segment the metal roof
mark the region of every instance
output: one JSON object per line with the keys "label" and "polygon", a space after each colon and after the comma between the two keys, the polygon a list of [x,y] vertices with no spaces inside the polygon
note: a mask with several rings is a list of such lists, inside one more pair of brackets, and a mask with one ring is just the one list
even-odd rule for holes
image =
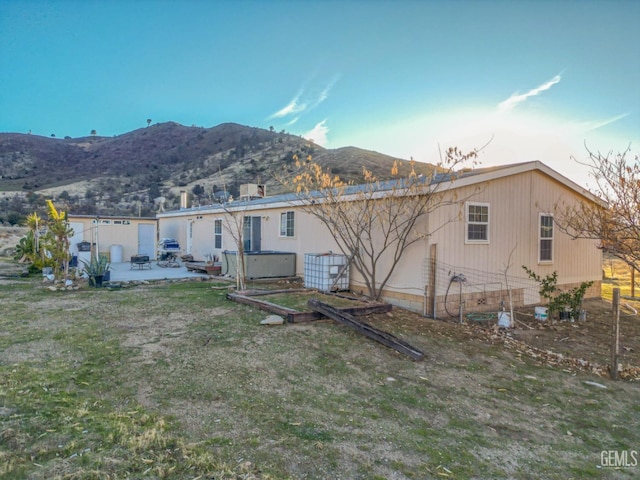
{"label": "metal roof", "polygon": [[[520,163],[443,173],[439,173],[431,177],[422,176],[382,181],[372,184],[347,185],[341,195],[353,195],[366,192],[381,192],[406,188],[415,182],[426,182],[427,179],[431,179],[430,185],[435,185],[444,182],[451,182],[451,188],[456,188],[534,170],[539,170],[595,203],[603,203],[600,199],[593,194],[539,161],[529,161]],[[222,212],[226,211],[281,204],[290,204],[316,198],[323,198],[323,193],[316,191],[303,194],[289,193],[247,200],[237,200],[223,204],[214,204],[158,213],[157,218],[176,216],[189,214]]]}

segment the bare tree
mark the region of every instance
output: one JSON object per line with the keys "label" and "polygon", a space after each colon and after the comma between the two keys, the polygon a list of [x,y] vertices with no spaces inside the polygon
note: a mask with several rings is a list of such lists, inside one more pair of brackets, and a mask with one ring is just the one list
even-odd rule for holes
{"label": "bare tree", "polygon": [[583,202],[577,205],[560,204],[556,206],[557,213],[556,220],[560,228],[574,238],[598,239],[603,250],[620,259],[636,270],[640,268],[640,159],[637,154],[633,155],[629,147],[625,151],[615,154],[611,152],[604,154],[588,151],[588,160],[580,163],[587,166],[596,183],[591,192],[601,199],[603,203]]}
{"label": "bare tree", "polygon": [[[475,162],[478,150],[464,153],[456,148],[449,148],[438,164],[429,166],[427,171],[419,175],[415,170],[415,162],[410,161],[408,175],[401,177],[401,165],[396,161],[391,172],[394,180],[380,181],[368,169],[363,168],[364,183],[360,185],[345,184],[338,176],[326,171],[309,157],[304,162],[295,157],[297,172],[285,181],[278,179],[297,193],[297,200],[302,203],[302,209],[315,217],[324,224],[342,252],[347,256],[364,281],[370,298],[378,301],[406,249],[432,232],[419,233],[416,227],[418,220],[442,207],[462,202],[451,193],[447,195],[447,186],[457,178],[459,167],[468,162]],[[459,219],[457,213],[451,221]]]}
{"label": "bare tree", "polygon": [[230,204],[222,203],[222,207],[227,214],[224,218],[225,225],[236,246],[236,286],[237,290],[244,290],[246,287],[245,264],[244,245],[244,239],[245,219],[247,218],[245,214],[245,208],[233,207]]}
{"label": "bare tree", "polygon": [[247,206],[242,207],[239,205],[232,205],[233,197],[227,197],[225,190],[225,196],[223,197],[221,205],[226,214],[224,218],[225,227],[236,245],[236,289],[240,290],[244,290],[247,286],[245,267],[245,263],[244,248],[246,216],[245,214]]}

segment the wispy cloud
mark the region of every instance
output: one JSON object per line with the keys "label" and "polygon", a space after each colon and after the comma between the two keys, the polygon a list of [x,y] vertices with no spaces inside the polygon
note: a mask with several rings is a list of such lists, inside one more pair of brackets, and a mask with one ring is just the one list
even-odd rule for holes
{"label": "wispy cloud", "polygon": [[296,123],[297,123],[300,118],[299,116],[296,116],[288,122],[287,121],[286,126],[290,126],[295,124]]}
{"label": "wispy cloud", "polygon": [[290,115],[299,113],[305,110],[307,106],[303,103],[300,103],[300,98],[303,93],[302,89],[287,105],[267,118],[271,119],[276,118],[281,118]]}
{"label": "wispy cloud", "polygon": [[549,81],[523,94],[514,94],[502,102],[498,104],[498,111],[502,112],[509,111],[525,101],[530,97],[536,96],[545,91],[550,89],[554,85],[561,81],[561,75],[557,75]]}
{"label": "wispy cloud", "polygon": [[339,75],[335,75],[321,91],[314,90],[310,88],[308,89],[303,87],[287,105],[268,117],[268,119],[283,118],[292,115],[297,116],[289,123],[291,124],[296,122],[301,114],[311,111],[327,99],[333,87],[340,77]]}
{"label": "wispy cloud", "polygon": [[602,120],[600,120],[585,122],[581,125],[584,131],[593,131],[611,124],[616,122],[628,116],[630,113],[625,113],[613,117]]}
{"label": "wispy cloud", "polygon": [[341,75],[335,75],[318,95],[314,102],[310,106],[309,110],[313,109],[326,100],[329,96],[329,94],[335,84],[339,79]]}

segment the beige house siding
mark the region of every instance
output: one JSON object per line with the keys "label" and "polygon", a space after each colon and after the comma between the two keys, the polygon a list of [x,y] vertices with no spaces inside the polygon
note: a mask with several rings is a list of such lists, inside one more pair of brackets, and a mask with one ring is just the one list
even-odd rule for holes
{"label": "beige house siding", "polygon": [[84,241],[91,243],[92,254],[98,253],[107,256],[111,261],[111,254],[114,248],[121,252],[123,261],[129,261],[130,257],[139,253],[140,242],[139,233],[140,225],[147,225],[152,231],[151,245],[147,245],[154,253],[150,256],[155,259],[155,249],[157,230],[157,220],[153,218],[130,217],[124,216],[102,216],[78,215],[68,215],[68,220],[74,231],[71,248],[73,254],[77,253],[77,242]]}
{"label": "beige house siding", "polygon": [[470,201],[489,204],[489,242],[485,244],[465,244],[465,230],[464,205],[454,206],[439,211],[433,216],[432,227],[443,225],[447,220],[459,214],[461,218],[436,232],[431,239],[431,243],[437,243],[439,261],[455,266],[462,266],[472,269],[486,269],[488,264],[503,272],[511,257],[509,273],[514,274],[523,272],[521,266],[525,265],[543,276],[554,271],[560,272],[560,283],[570,283],[585,280],[596,280],[600,278],[602,256],[596,242],[591,240],[572,240],[554,225],[553,261],[547,263],[538,261],[539,219],[540,213],[553,214],[556,203],[563,201],[578,201],[572,191],[536,171],[515,176],[498,179],[487,183],[481,191],[473,194],[471,187],[458,191],[459,198],[466,198]]}
{"label": "beige house siding", "polygon": [[[477,192],[473,186],[458,190],[458,198],[489,205],[489,242],[482,244],[470,244],[465,242],[465,205],[452,206],[437,212],[432,217],[432,227],[443,225],[447,220],[460,214],[460,219],[441,229],[432,236],[430,242],[437,244],[437,258],[439,267],[455,274],[463,274],[468,281],[464,289],[465,309],[484,310],[496,310],[508,297],[507,283],[510,282],[511,298],[516,306],[540,303],[537,284],[526,279],[527,275],[522,266],[526,266],[543,277],[555,271],[559,274],[558,285],[565,288],[578,285],[584,281],[594,281],[596,285],[587,291],[587,296],[599,296],[599,282],[601,278],[602,253],[596,241],[583,239],[573,240],[554,225],[553,258],[552,262],[539,262],[540,214],[554,214],[555,206],[562,202],[576,202],[580,199],[574,192],[561,183],[539,171],[534,170],[517,175],[495,179],[488,182]],[[444,306],[446,290],[458,292],[458,285],[450,286],[448,279],[440,277],[435,290],[437,315],[446,314]],[[429,298],[428,311],[433,312],[434,298]],[[460,303],[456,299],[450,309],[455,311]],[[523,277],[524,282],[510,277]]]}
{"label": "beige house siding", "polygon": [[[596,242],[588,240],[571,240],[554,225],[553,262],[544,263],[538,262],[540,222],[540,213],[552,214],[558,202],[576,202],[591,198],[577,187],[537,161],[528,164],[504,167],[463,178],[447,194],[454,204],[440,208],[428,216],[421,217],[416,226],[417,241],[407,248],[384,290],[384,299],[394,304],[417,311],[441,316],[445,310],[445,298],[451,311],[457,309],[461,298],[467,310],[497,310],[508,298],[508,283],[513,303],[520,305],[539,304],[538,286],[528,279],[521,266],[525,265],[543,277],[556,270],[559,274],[559,285],[574,285],[584,281],[600,281],[602,256]],[[323,224],[299,206],[281,202],[251,205],[243,209],[246,216],[259,216],[262,228],[261,249],[296,253],[296,275],[304,276],[304,253],[341,252]],[[213,247],[213,220],[228,216],[218,206],[191,211],[169,212],[158,215],[160,236],[176,238],[184,248],[187,244],[187,222],[194,221],[192,247],[194,256],[204,258],[210,253],[221,255]],[[465,201],[489,205],[489,242],[477,244],[466,242]],[[295,232],[293,237],[280,237],[280,215],[293,210],[295,217]],[[236,251],[237,247],[229,231],[229,221],[223,220],[223,249]],[[366,286],[353,266],[350,270],[351,287],[354,291],[366,293]],[[451,277],[461,273],[466,279],[462,289],[459,284],[450,285]],[[378,266],[380,272],[387,270],[391,259],[385,258]],[[433,269],[431,253],[437,251],[437,264]],[[595,285],[588,293],[598,295],[599,291]],[[455,289],[455,300],[451,293]]]}
{"label": "beige house siding", "polygon": [[[304,253],[315,253],[326,252],[330,250],[339,253],[338,248],[332,240],[331,236],[325,233],[324,226],[319,225],[315,217],[304,212],[299,207],[286,204],[275,208],[265,207],[259,209],[253,208],[244,209],[243,214],[247,217],[255,216],[260,217],[261,227],[261,250],[268,250],[297,253],[296,270],[296,275],[303,275],[303,259]],[[229,219],[229,215],[217,207],[208,208],[204,207],[197,211],[164,217],[159,216],[159,238],[175,238],[180,244],[185,254],[188,243],[187,239],[189,222],[193,224],[192,253],[195,259],[206,260],[212,255],[220,259],[223,250],[236,251],[238,248],[231,232],[236,229],[234,221]],[[294,237],[280,237],[280,215],[290,211],[294,211]],[[222,240],[222,248],[215,249],[214,223],[216,219],[222,220],[223,233]]]}

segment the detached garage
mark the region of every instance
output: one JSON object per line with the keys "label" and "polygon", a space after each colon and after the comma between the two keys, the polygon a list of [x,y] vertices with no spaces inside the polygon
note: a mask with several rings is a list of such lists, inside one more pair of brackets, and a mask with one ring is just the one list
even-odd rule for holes
{"label": "detached garage", "polygon": [[78,215],[68,214],[68,221],[74,233],[70,240],[72,255],[78,255],[79,251],[78,245],[82,242],[89,243],[91,247],[91,253],[105,255],[112,263],[128,262],[132,255],[147,255],[151,259],[156,259],[157,231],[157,220],[152,217],[141,217]]}

